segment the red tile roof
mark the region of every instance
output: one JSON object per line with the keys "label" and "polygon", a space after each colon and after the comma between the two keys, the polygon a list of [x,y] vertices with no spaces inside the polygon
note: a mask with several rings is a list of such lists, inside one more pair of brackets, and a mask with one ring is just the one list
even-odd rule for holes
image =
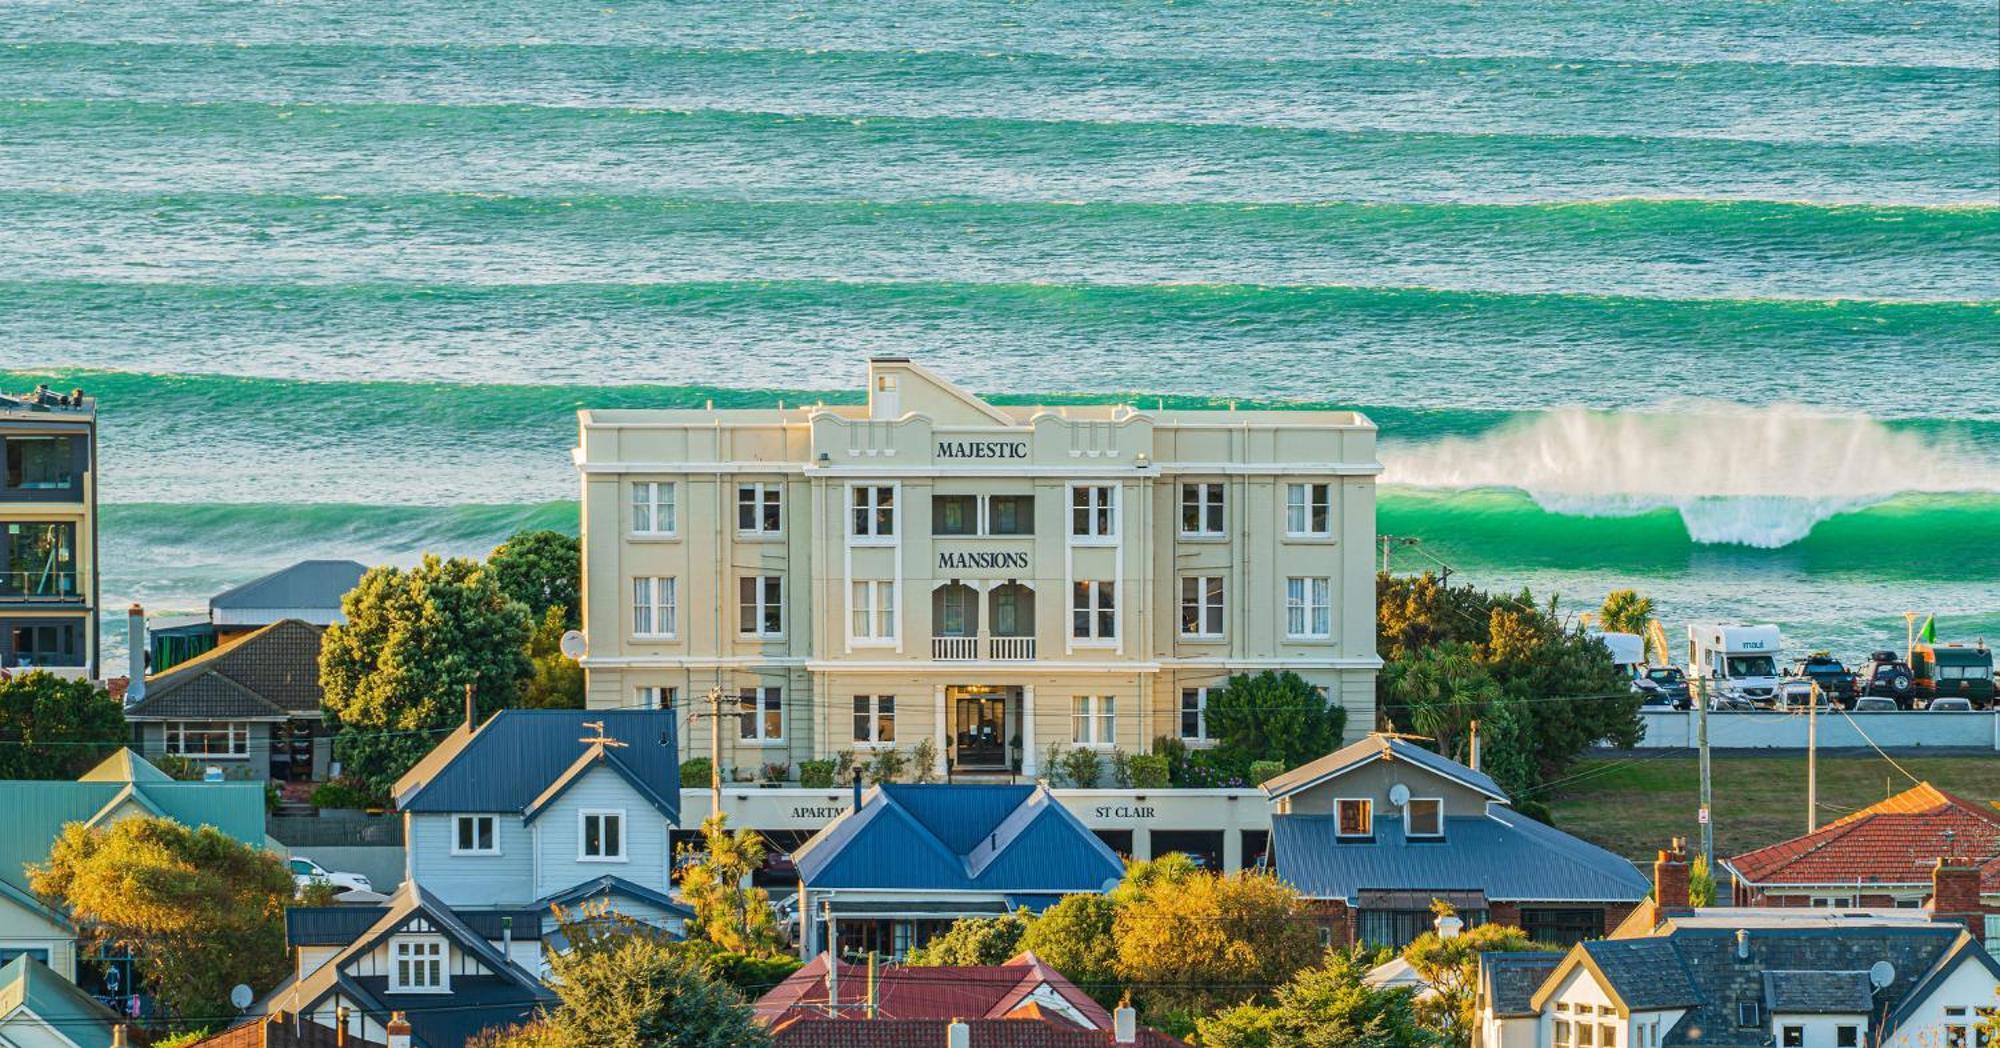
{"label": "red tile roof", "polygon": [[[950,1019],[834,1019],[801,1017],[774,1031],[775,1048],[945,1048]],[[1090,1031],[1056,1026],[1046,1022],[1023,1019],[967,1019],[971,1048],[1120,1048],[1109,1030]],[[1152,1029],[1141,1027],[1133,1044],[1137,1048],[1186,1048],[1185,1043]]]}
{"label": "red tile roof", "polygon": [[1929,884],[1937,858],[1949,853],[1971,857],[1982,869],[1982,892],[2000,891],[2000,811],[1921,783],[1915,787],[1821,827],[1816,832],[1725,860],[1744,879],[1759,887],[1840,887],[1899,884]]}
{"label": "red tile roof", "polygon": [[[1113,1026],[1109,1011],[1031,953],[1022,953],[1001,966],[955,967],[886,967],[878,971],[877,1015],[886,1019],[1000,1018],[1019,1008],[1040,989],[1069,1006],[1085,1021],[1080,1024],[1046,997],[1040,1002],[1045,1015],[1062,1017],[1057,1021],[1104,1030]],[[829,1007],[827,956],[821,954],[756,1001],[756,1012],[759,1020],[771,1025],[795,1016],[825,1016]],[[842,963],[838,972],[839,1014],[843,1017],[862,1015],[866,1006],[867,966]]]}

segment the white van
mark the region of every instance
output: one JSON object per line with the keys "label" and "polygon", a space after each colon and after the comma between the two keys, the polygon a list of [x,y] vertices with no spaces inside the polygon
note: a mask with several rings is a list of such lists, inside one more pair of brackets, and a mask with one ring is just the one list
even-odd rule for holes
{"label": "white van", "polygon": [[1769,704],[1778,683],[1782,642],[1779,629],[1776,625],[1690,624],[1688,628],[1689,646],[1688,676],[1709,694],[1726,702]]}
{"label": "white van", "polygon": [[1599,631],[1594,629],[1589,631],[1589,635],[1603,642],[1610,651],[1612,662],[1631,677],[1637,678],[1643,673],[1646,661],[1645,642],[1641,636],[1632,633]]}

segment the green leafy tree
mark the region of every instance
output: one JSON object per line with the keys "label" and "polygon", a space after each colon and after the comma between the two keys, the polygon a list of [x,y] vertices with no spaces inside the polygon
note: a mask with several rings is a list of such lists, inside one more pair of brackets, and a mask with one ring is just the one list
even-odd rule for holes
{"label": "green leafy tree", "polygon": [[1115,904],[1105,895],[1077,894],[1066,896],[1031,921],[1018,943],[1020,950],[1031,952],[1106,1006],[1114,1004],[1123,992],[1116,973],[1117,954],[1114,937]]}
{"label": "green leafy tree", "polygon": [[1385,689],[1391,700],[1390,717],[1409,724],[1419,733],[1432,739],[1438,752],[1465,761],[1472,723],[1487,717],[1503,697],[1501,690],[1481,661],[1479,649],[1466,642],[1449,642],[1416,651],[1385,666]]}
{"label": "green leafy tree", "polygon": [[1246,775],[1253,760],[1276,760],[1290,769],[1338,749],[1344,731],[1345,709],[1325,698],[1297,673],[1268,671],[1253,675],[1234,675],[1222,689],[1210,691],[1205,718],[1210,736],[1216,740],[1214,755],[1232,774]]}
{"label": "green leafy tree", "polygon": [[726,813],[716,812],[703,821],[703,851],[699,862],[687,867],[682,876],[682,895],[696,913],[690,937],[699,936],[725,950],[755,955],[771,954],[783,945],[766,889],[744,886],[751,873],[763,867],[768,849],[762,837],[751,829],[728,830]]}
{"label": "green leafy tree", "polygon": [[711,976],[698,953],[680,947],[653,931],[628,926],[585,928],[570,941],[580,943],[572,952],[553,956],[551,985],[560,1005],[527,1025],[488,1033],[471,1043],[484,1048],[763,1048],[771,1043],[769,1033],[756,1022],[751,1006],[736,988]]}
{"label": "green leafy tree", "polygon": [[[1532,942],[1521,928],[1494,924],[1487,924],[1467,929],[1450,938],[1443,938],[1434,930],[1426,932],[1406,946],[1401,956],[1436,992],[1434,996],[1414,1002],[1418,1016],[1452,1048],[1467,1048],[1477,1023],[1476,1002],[1480,953],[1556,949]],[[1450,906],[1439,901],[1432,907],[1439,916],[1456,916]]]}
{"label": "green leafy tree", "polygon": [[1652,598],[1643,596],[1633,589],[1618,589],[1610,592],[1601,606],[1598,617],[1599,625],[1604,631],[1630,633],[1644,637],[1655,612],[1655,604]]}
{"label": "green leafy tree", "polygon": [[1156,892],[1169,890],[1201,874],[1201,870],[1188,855],[1180,852],[1169,852],[1149,860],[1135,860],[1128,863],[1124,877],[1111,893],[1111,898],[1116,906],[1123,907],[1139,903]]}
{"label": "green leafy tree", "polygon": [[261,991],[273,987],[289,972],[282,915],[294,896],[294,880],[280,857],[244,844],[212,827],[191,829],[166,819],[133,815],[96,830],[75,822],[65,827],[46,862],[29,868],[30,887],[50,904],[71,914],[86,946],[130,953],[168,1015],[190,1018],[234,1014],[228,1000],[231,987],[241,982]]}
{"label": "green leafy tree", "polygon": [[86,681],[66,679],[38,669],[0,682],[0,779],[74,779],[120,747],[129,734],[120,701]]}
{"label": "green leafy tree", "polygon": [[1366,957],[1356,952],[1329,951],[1320,965],[1303,971],[1276,991],[1273,1004],[1245,1003],[1198,1020],[1197,1027],[1202,1048],[1320,1048],[1337,1045],[1347,1048],[1438,1048],[1442,1039],[1422,1025],[1415,1012],[1412,990],[1402,989],[1375,990],[1362,981],[1370,966]]}
{"label": "green leafy tree", "polygon": [[1248,871],[1225,878],[1201,871],[1174,882],[1170,890],[1147,890],[1130,904],[1120,905],[1113,921],[1118,975],[1140,991],[1148,1013],[1159,1017],[1183,1010],[1198,1015],[1249,1000],[1313,964],[1320,952],[1318,934],[1306,901],[1291,887],[1268,875]]}
{"label": "green leafy tree", "polygon": [[332,725],[335,755],[343,764],[344,774],[370,789],[383,792],[463,718],[464,688],[473,685],[481,715],[517,703],[531,667],[527,652],[530,624],[523,606],[505,595],[489,572],[476,562],[427,556],[414,568],[375,567],[341,601],[347,622],[329,626],[322,641],[320,671],[325,710]]}
{"label": "green leafy tree", "polygon": [[987,966],[1003,964],[1021,951],[1023,938],[1034,918],[1026,909],[993,917],[968,917],[956,919],[948,929],[908,955],[907,963],[913,966]]}
{"label": "green leafy tree", "polygon": [[566,608],[554,606],[548,609],[529,640],[528,653],[531,665],[530,677],[523,684],[520,705],[531,708],[580,709],[585,707],[585,674],[580,664],[560,651],[560,639],[569,627],[566,622]]}
{"label": "green leafy tree", "polygon": [[488,566],[503,592],[527,607],[532,620],[539,621],[553,609],[562,608],[563,629],[573,629],[580,625],[581,593],[581,556],[579,538],[550,530],[534,530],[516,533],[494,550],[488,559]]}

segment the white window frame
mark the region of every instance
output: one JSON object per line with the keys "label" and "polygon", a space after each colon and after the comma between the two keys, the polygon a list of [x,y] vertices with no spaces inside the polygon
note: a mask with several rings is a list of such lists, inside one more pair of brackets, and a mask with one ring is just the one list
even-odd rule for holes
{"label": "white window frame", "polygon": [[[207,760],[247,760],[249,756],[249,723],[242,721],[216,720],[174,720],[165,724],[165,752],[173,756]],[[200,750],[188,749],[188,737],[192,734],[208,739],[220,734],[227,734],[227,747],[226,751]],[[190,725],[202,725],[199,731],[191,733],[188,729]]]}
{"label": "white window frame", "polygon": [[[777,537],[783,534],[785,521],[784,486],[782,482],[738,482],[737,486],[737,532],[739,536]],[[747,503],[752,509],[752,527],[743,527],[742,512]],[[776,526],[766,526],[767,511],[776,510]],[[746,494],[752,495],[749,500],[744,499]]]}
{"label": "white window frame", "polygon": [[659,639],[673,639],[677,637],[677,576],[637,576],[633,578],[632,629],[634,638]]}
{"label": "white window frame", "polygon": [[634,708],[671,710],[679,707],[679,687],[675,685],[640,685],[635,687],[635,699]]}
{"label": "white window frame", "polygon": [[851,639],[857,646],[892,645],[897,641],[897,587],[894,580],[857,579],[852,581],[849,593],[849,626]]}
{"label": "white window frame", "polygon": [[1072,700],[1072,744],[1080,748],[1108,750],[1116,746],[1117,697],[1109,695],[1073,695]]}
{"label": "white window frame", "polygon": [[[1332,515],[1333,501],[1331,484],[1323,482],[1299,482],[1286,485],[1285,533],[1288,538],[1323,539],[1332,537],[1334,523]],[[1324,512],[1324,527],[1314,529],[1313,520],[1316,508]]]}
{"label": "white window frame", "polygon": [[[1184,482],[1180,486],[1180,498],[1179,537],[1199,539],[1220,538],[1227,536],[1227,497],[1225,485],[1217,481]],[[1197,527],[1191,530],[1187,527],[1187,515],[1191,507],[1195,512]]]}
{"label": "white window frame", "polygon": [[[1188,575],[1181,578],[1179,637],[1193,639],[1220,639],[1226,636],[1227,579],[1220,575]],[[1190,610],[1194,610],[1197,629],[1192,631],[1187,630],[1187,615]],[[1190,602],[1190,583],[1193,584],[1193,600]]]}
{"label": "white window frame", "polygon": [[631,515],[628,521],[631,535],[644,538],[669,538],[677,536],[677,483],[670,481],[635,481],[630,484],[631,498],[629,504]]}
{"label": "white window frame", "polygon": [[[852,715],[855,719],[855,732],[852,741],[856,748],[893,748],[896,740],[896,697],[892,694],[857,694],[852,696]],[[888,721],[889,738],[880,737],[884,718]],[[865,735],[863,721],[865,717]]]}
{"label": "white window frame", "polygon": [[[1285,626],[1287,639],[1300,640],[1330,640],[1332,623],[1331,606],[1331,578],[1324,576],[1290,576],[1286,578],[1285,599]],[[1295,610],[1299,616],[1296,630],[1293,616]]]}
{"label": "white window frame", "polygon": [[[501,854],[498,832],[498,817],[492,814],[455,814],[452,818],[452,832],[450,854],[457,856],[497,856]],[[473,846],[468,848],[462,845],[464,838],[463,829],[468,822],[473,826]],[[484,848],[478,846],[479,833],[478,828],[482,821],[486,826],[489,846]]]}
{"label": "white window frame", "polygon": [[[738,741],[750,744],[782,744],[784,740],[784,713],[783,690],[781,686],[758,686],[739,689],[737,698],[739,719]],[[769,735],[767,719],[772,713],[776,713],[777,733]]]}
{"label": "white window frame", "polygon": [[[1176,728],[1178,738],[1185,743],[1207,743],[1211,741],[1208,733],[1206,716],[1210,687],[1183,687],[1181,691]],[[1191,696],[1195,703],[1193,711],[1196,719],[1197,734],[1189,735],[1186,731],[1186,717],[1190,711],[1188,703]]]}
{"label": "white window frame", "polygon": [[[625,809],[592,808],[578,810],[577,862],[594,863],[628,863],[630,858],[627,838],[630,824]],[[615,853],[606,850],[604,854],[593,856],[587,850],[589,821],[593,819],[599,820],[599,835],[600,845],[607,843],[603,820],[607,818],[615,818],[617,822],[617,849]]]}
{"label": "white window frame", "polygon": [[[1444,838],[1444,805],[1442,797],[1411,797],[1404,807],[1405,838],[1409,839],[1422,840],[1435,840]],[[1415,830],[1412,815],[1412,808],[1419,803],[1435,804],[1437,808],[1436,827],[1434,832],[1420,833]]]}
{"label": "white window frame", "polygon": [[[1066,509],[1069,515],[1068,533],[1072,545],[1111,544],[1116,542],[1119,534],[1120,498],[1121,485],[1113,484],[1074,483],[1069,485],[1069,497]],[[1083,513],[1085,530],[1078,530],[1078,512]],[[1083,505],[1078,505],[1078,495],[1085,497]]]}
{"label": "white window frame", "polygon": [[[447,994],[451,992],[450,944],[442,935],[397,935],[390,939],[388,984],[389,992],[407,993]],[[407,976],[427,965],[434,966],[435,980],[410,980]]]}
{"label": "white window frame", "polygon": [[[1374,802],[1372,798],[1360,797],[1336,797],[1333,806],[1337,840],[1365,840],[1374,838]],[[1363,806],[1363,820],[1367,832],[1359,834],[1344,833],[1341,828],[1341,813],[1344,805],[1359,804]]]}
{"label": "white window frame", "polygon": [[[900,514],[900,498],[899,485],[891,483],[856,483],[848,485],[848,535],[854,545],[886,545],[895,543]],[[887,514],[886,521],[882,515],[886,508]],[[886,494],[886,505],[882,500]]]}
{"label": "white window frame", "polygon": [[[785,634],[785,581],[783,575],[746,575],[738,577],[738,637],[765,639],[783,638]],[[751,600],[744,602],[742,590],[746,582],[751,584]],[[766,628],[770,613],[776,611],[776,630]],[[743,614],[750,611],[752,629],[744,629]],[[775,583],[776,593],[772,594],[772,583]]]}
{"label": "white window frame", "polygon": [[[1070,615],[1070,634],[1072,642],[1078,645],[1110,645],[1117,643],[1120,621],[1116,580],[1094,580],[1076,579],[1072,584]],[[1084,614],[1085,632],[1078,634],[1076,627],[1076,616],[1079,612]],[[1102,631],[1103,615],[1110,614],[1110,628],[1108,632]]]}

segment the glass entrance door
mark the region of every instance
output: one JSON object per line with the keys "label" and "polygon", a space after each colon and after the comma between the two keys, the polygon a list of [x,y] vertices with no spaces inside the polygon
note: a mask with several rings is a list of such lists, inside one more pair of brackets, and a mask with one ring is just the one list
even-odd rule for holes
{"label": "glass entrance door", "polygon": [[1008,708],[1011,689],[984,687],[960,687],[951,689],[954,709],[954,734],[955,766],[967,770],[1009,770]]}

